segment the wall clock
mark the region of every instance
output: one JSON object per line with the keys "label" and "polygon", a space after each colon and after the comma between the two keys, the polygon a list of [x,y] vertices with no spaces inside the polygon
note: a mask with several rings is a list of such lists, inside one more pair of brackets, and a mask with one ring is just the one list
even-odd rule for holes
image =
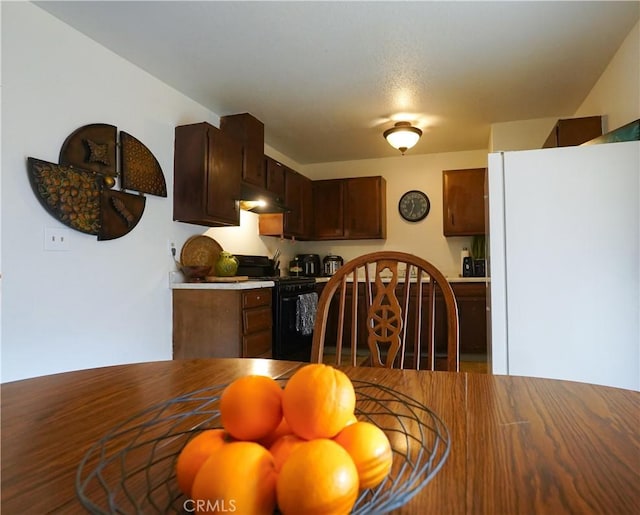
{"label": "wall clock", "polygon": [[430,210],[430,200],[424,192],[417,190],[410,190],[402,195],[399,201],[398,208],[400,214],[402,218],[410,222],[417,222],[423,220],[428,214]]}

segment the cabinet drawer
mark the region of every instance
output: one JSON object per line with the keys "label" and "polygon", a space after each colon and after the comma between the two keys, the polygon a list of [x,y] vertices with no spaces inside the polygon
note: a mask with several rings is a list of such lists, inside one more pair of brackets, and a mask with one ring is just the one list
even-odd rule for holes
{"label": "cabinet drawer", "polygon": [[242,293],[242,309],[253,308],[263,306],[271,306],[272,288],[262,288],[264,289],[250,290]]}
{"label": "cabinet drawer", "polygon": [[268,357],[271,355],[272,339],[271,330],[256,333],[243,337],[243,357]]}
{"label": "cabinet drawer", "polygon": [[254,333],[265,330],[270,330],[272,326],[272,312],[269,306],[265,308],[253,309],[243,311],[243,334],[248,335],[246,334]]}

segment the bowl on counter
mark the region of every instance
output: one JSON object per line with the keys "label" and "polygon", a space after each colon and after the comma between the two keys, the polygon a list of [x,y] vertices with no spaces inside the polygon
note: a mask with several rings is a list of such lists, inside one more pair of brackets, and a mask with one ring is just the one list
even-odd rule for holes
{"label": "bowl on counter", "polygon": [[205,279],[209,274],[211,270],[212,266],[200,265],[181,265],[180,268],[186,279],[190,281],[201,281]]}

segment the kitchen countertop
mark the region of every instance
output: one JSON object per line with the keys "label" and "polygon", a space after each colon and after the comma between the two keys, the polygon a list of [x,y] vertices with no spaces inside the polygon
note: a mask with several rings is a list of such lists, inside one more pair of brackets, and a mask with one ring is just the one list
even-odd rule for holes
{"label": "kitchen countertop", "polygon": [[[457,282],[482,283],[486,282],[490,282],[490,279],[486,277],[470,277],[450,276],[446,276],[447,281],[451,283]],[[330,277],[317,277],[316,280],[317,283],[325,283],[329,281]]]}
{"label": "kitchen countertop", "polygon": [[[171,289],[196,289],[219,290],[240,290],[262,288],[270,288],[275,286],[275,282],[267,280],[254,280],[242,281],[230,283],[186,282],[182,273],[175,271],[169,273],[169,284]],[[488,282],[490,279],[486,277],[470,277],[448,276],[447,280],[452,283],[481,283]],[[316,283],[325,283],[329,281],[330,277],[315,277]]]}
{"label": "kitchen countertop", "polygon": [[234,282],[213,283],[207,282],[189,282],[185,281],[183,274],[177,271],[169,273],[169,285],[171,289],[196,289],[219,290],[241,290],[263,288],[271,288],[275,285],[274,281],[262,280],[249,280]]}

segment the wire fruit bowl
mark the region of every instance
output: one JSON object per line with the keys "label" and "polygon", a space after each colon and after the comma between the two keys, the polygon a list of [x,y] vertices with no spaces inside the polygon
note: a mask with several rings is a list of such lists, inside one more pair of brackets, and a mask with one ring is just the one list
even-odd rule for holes
{"label": "wire fruit bowl", "polygon": [[[202,430],[220,427],[219,397],[227,384],[209,387],[166,401],[131,417],[111,430],[86,453],[78,468],[76,478],[76,492],[80,502],[90,513],[109,514],[190,513],[188,498],[179,491],[175,475],[177,456],[188,441]],[[390,388],[368,382],[352,380],[357,397],[355,414],[359,420],[372,422],[384,430],[390,440],[393,452],[393,465],[389,476],[375,488],[361,491],[351,514],[386,513],[403,505],[419,492],[441,469],[450,452],[450,435],[447,427],[433,411],[405,395]],[[287,379],[278,379],[283,387]]]}

